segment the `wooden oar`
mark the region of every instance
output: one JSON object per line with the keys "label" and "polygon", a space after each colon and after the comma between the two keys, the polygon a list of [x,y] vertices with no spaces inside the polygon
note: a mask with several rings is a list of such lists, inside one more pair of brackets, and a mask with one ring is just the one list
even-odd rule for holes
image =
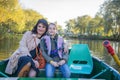
{"label": "wooden oar", "polygon": [[111,54],[111,55],[117,64],[120,66],[120,61],[114,50],[110,44],[110,41],[106,40],[103,42],[103,44],[107,49],[109,54]]}

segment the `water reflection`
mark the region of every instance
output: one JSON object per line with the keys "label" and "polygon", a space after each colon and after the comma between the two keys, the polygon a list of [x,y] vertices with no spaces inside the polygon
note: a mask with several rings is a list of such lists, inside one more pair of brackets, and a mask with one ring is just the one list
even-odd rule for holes
{"label": "water reflection", "polygon": [[[90,51],[91,49],[91,54],[94,56],[98,57],[100,59],[113,67],[119,71],[120,71],[120,67],[116,64],[111,56],[112,55],[109,55],[107,51],[102,44],[103,41],[101,40],[66,40],[66,42],[70,43],[68,44],[70,48],[73,44],[88,44]],[[4,40],[0,41],[0,60],[6,59],[7,58],[17,49],[19,44],[19,40],[15,39],[14,40],[12,39],[10,40]],[[118,42],[111,42],[111,44],[115,50],[116,53],[119,57],[120,59],[120,43]]]}
{"label": "water reflection", "polygon": [[0,43],[0,60],[6,59],[7,58],[17,49],[19,42],[20,41],[16,39],[12,40],[14,39],[4,39],[6,40],[1,40]]}

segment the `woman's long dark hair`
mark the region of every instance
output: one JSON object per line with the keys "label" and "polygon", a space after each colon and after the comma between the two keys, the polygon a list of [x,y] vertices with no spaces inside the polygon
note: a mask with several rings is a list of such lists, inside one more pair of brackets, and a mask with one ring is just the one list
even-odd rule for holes
{"label": "woman's long dark hair", "polygon": [[48,30],[48,22],[44,19],[39,19],[35,26],[33,27],[32,32],[33,34],[37,34],[37,28],[38,24],[42,23],[45,27],[46,25],[46,31],[45,32],[41,37],[45,35]]}

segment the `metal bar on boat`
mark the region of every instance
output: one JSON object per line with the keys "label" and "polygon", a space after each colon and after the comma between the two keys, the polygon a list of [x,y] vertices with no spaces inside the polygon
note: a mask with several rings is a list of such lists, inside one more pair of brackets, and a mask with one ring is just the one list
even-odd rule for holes
{"label": "metal bar on boat", "polygon": [[1,75],[7,78],[8,76],[2,72],[0,70],[0,75]]}
{"label": "metal bar on boat", "polygon": [[101,71],[101,72],[92,77],[91,78],[91,79],[95,79],[97,77],[101,75],[108,70],[110,70],[108,68]]}

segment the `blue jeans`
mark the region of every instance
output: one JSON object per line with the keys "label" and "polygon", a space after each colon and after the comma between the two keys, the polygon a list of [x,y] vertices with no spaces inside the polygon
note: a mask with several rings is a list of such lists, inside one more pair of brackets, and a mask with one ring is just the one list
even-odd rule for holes
{"label": "blue jeans", "polygon": [[[56,67],[55,67],[52,65],[48,63],[47,63],[45,68],[46,70],[46,76],[47,78],[51,78],[55,76],[54,75]],[[58,67],[59,70],[61,71],[64,78],[69,78],[71,73],[70,72],[69,68],[67,64],[63,64],[63,65]]]}

